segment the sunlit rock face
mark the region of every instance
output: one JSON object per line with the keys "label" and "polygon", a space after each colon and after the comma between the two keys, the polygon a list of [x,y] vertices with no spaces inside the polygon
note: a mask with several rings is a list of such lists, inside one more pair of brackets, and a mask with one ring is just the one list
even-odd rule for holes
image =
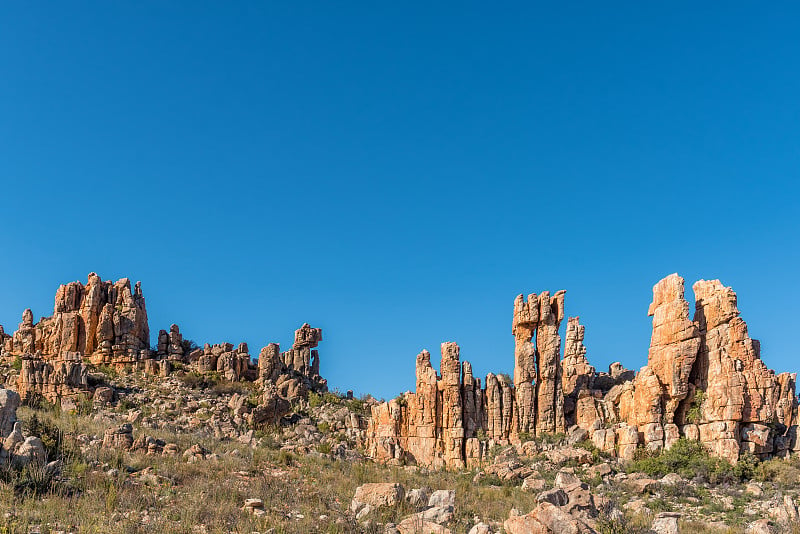
{"label": "sunlit rock face", "polygon": [[648,313],[653,319],[647,364],[634,374],[615,361],[606,372],[597,372],[587,359],[585,328],[576,317],[568,319],[563,354],[559,327],[564,318],[564,292],[519,295],[514,301],[511,330],[515,340],[513,381],[506,375],[488,373],[483,387],[474,377],[469,362],[460,363],[458,346],[453,343],[442,344],[441,376],[433,368],[427,350],[417,356],[417,391],[373,407],[368,432],[368,453],[378,461],[458,468],[477,464],[491,443],[519,443],[533,435],[584,430],[597,448],[630,460],[640,446],[654,451],[669,447],[681,437],[701,441],[710,452],[734,462],[746,451],[764,458],[771,455],[786,456],[800,453],[797,425],[796,374],[783,373],[777,376],[761,361],[759,343],[749,337],[746,324],[739,315],[736,294],[717,280],[696,282],[693,287],[696,307],[693,319],[685,295],[685,281],[674,273],[655,284]]}
{"label": "sunlit rock face", "polygon": [[7,360],[20,360],[20,371],[14,380],[23,400],[38,394],[53,402],[92,392],[88,382],[88,364],[134,369],[149,375],[165,377],[178,365],[200,373],[215,373],[229,381],[258,381],[274,389],[281,398],[288,400],[307,397],[309,392],[327,392],[327,381],[320,376],[320,359],[317,347],[322,340],[322,330],[305,324],[295,331],[293,348],[283,353],[277,343],[271,343],[262,349],[258,363],[252,361],[247,344],[218,343],[200,348],[184,339],[177,324],[159,331],[154,349],[150,348],[150,332],[145,301],[140,283],[132,284],[127,277],[114,282],[102,280],[96,273],[89,273],[86,284],[77,281],[59,286],[56,292],[53,315],[35,322],[31,309],[24,310],[17,332],[8,336],[0,326],[0,355]]}
{"label": "sunlit rock face", "polygon": [[25,310],[19,327],[10,340],[6,340],[4,348],[6,353],[18,355],[40,353],[44,359],[60,359],[63,353],[77,353],[90,358],[94,364],[132,362],[148,356],[150,344],[150,334],[145,303],[140,282],[132,286],[129,279],[123,278],[116,282],[104,281],[95,273],[89,273],[86,285],[79,282],[73,282],[60,286],[56,292],[53,316],[43,318],[34,325],[31,309]]}

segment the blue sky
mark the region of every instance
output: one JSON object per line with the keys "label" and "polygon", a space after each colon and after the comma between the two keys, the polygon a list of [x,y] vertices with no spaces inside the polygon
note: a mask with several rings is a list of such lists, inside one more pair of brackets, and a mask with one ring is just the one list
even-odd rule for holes
{"label": "blue sky", "polygon": [[414,387],[414,356],[424,347],[437,354],[441,341],[457,341],[479,375],[513,370],[512,305],[516,294],[566,288],[566,309],[585,323],[589,359],[601,370],[616,359],[635,369],[645,364],[651,329],[647,311],[653,284],[675,271],[688,280],[719,278],[738,292],[740,309],[770,368],[797,370],[796,336],[800,170],[800,42],[795,31],[800,9],[795,3],[664,4],[576,2],[556,7],[539,3],[211,2],[25,2],[0,5],[0,203],[3,260],[0,264],[0,323],[13,332],[24,308],[50,316],[56,286],[96,271],[107,280],[125,276],[142,281],[153,332],[175,321],[196,342],[247,341],[254,356],[270,340],[289,346],[293,330],[305,321],[324,329],[321,366],[332,387],[388,397]]}

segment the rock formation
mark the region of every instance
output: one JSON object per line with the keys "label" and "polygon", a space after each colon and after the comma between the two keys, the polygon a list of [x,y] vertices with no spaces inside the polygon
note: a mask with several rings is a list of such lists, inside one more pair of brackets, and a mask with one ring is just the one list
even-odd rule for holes
{"label": "rock formation", "polygon": [[[700,344],[700,336],[698,327],[689,317],[689,304],[684,297],[684,280],[675,273],[660,281],[653,289],[653,300],[647,314],[653,317],[653,328],[650,347],[648,354],[648,366],[657,379],[663,390],[653,393],[663,399],[664,423],[673,423],[676,411],[680,402],[687,397],[689,390],[689,375],[695,362]],[[659,422],[659,419],[652,420],[646,422]]]}
{"label": "rock formation", "polygon": [[310,327],[307,323],[295,332],[295,340],[292,349],[281,354],[281,358],[288,369],[296,371],[307,377],[312,377],[319,376],[319,359],[318,350],[313,350],[322,339],[322,333],[321,329]]}
{"label": "rock formation", "polygon": [[578,407],[581,393],[593,390],[596,372],[594,367],[590,365],[586,357],[587,349],[584,345],[585,326],[580,324],[578,317],[570,317],[567,324],[564,357],[562,363],[562,380],[561,387],[563,392],[565,421],[566,425],[570,426],[577,423]]}
{"label": "rock formation", "polygon": [[60,358],[63,353],[78,353],[89,357],[93,363],[125,363],[134,362],[142,358],[142,352],[149,350],[149,330],[144,298],[139,283],[132,287],[129,279],[124,278],[114,283],[102,280],[94,273],[90,273],[86,285],[76,281],[60,286],[56,294],[53,316],[43,318],[34,325],[31,309],[25,310],[19,327],[10,340],[6,339],[4,348],[6,353],[17,355],[41,353],[46,360]]}
{"label": "rock formation", "polygon": [[[16,392],[0,387],[0,461],[5,465],[19,468],[33,461],[39,461],[43,466],[47,459],[44,446],[40,438],[35,436],[24,437],[21,422],[17,421],[16,412],[21,402],[21,398]],[[46,468],[53,468],[53,464],[48,464]]]}
{"label": "rock formation", "polygon": [[88,370],[79,353],[73,352],[63,352],[55,359],[43,359],[40,354],[33,355],[27,354],[22,356],[20,373],[17,383],[17,388],[23,400],[27,400],[32,397],[38,395],[53,403],[64,398],[73,398],[89,390],[88,379]]}
{"label": "rock formation", "polygon": [[157,346],[157,353],[160,358],[175,361],[184,361],[184,355],[183,338],[180,332],[178,325],[172,324],[168,331],[164,330],[159,331]]}
{"label": "rock formation", "polygon": [[168,376],[174,369],[185,368],[202,373],[217,373],[228,381],[256,381],[269,382],[285,400],[307,397],[309,391],[327,391],[327,383],[320,375],[320,362],[317,347],[322,338],[322,330],[306,324],[296,331],[292,349],[281,354],[278,344],[271,343],[263,349],[258,364],[252,362],[246,342],[234,347],[232,343],[206,344],[202,350],[184,339],[176,323],[158,333],[155,350],[150,350],[150,333],[145,302],[140,283],[133,285],[126,277],[116,282],[104,281],[95,273],[90,273],[86,284],[73,282],[60,286],[56,293],[53,315],[35,323],[31,309],[24,310],[18,330],[11,337],[0,327],[0,355],[8,360],[18,359],[22,365],[15,380],[23,400],[39,395],[52,402],[90,393],[87,363],[132,368],[153,376]]}
{"label": "rock formation", "polygon": [[[373,437],[368,444],[370,455],[381,461],[393,463],[408,461],[442,467],[460,468],[475,463],[480,457],[481,450],[479,440],[474,435],[478,429],[484,428],[482,390],[471,374],[471,367],[468,362],[460,363],[460,349],[455,343],[448,342],[441,345],[441,378],[431,366],[429,351],[424,351],[416,357],[416,393],[408,393],[398,399],[372,407],[372,417],[369,423],[368,434]],[[472,435],[467,436],[465,430],[465,420]]]}
{"label": "rock formation", "polygon": [[693,320],[690,316],[682,278],[675,273],[656,283],[648,312],[653,324],[647,364],[635,374],[614,362],[607,373],[597,371],[588,363],[584,341],[585,328],[576,317],[568,320],[563,358],[558,330],[564,315],[564,292],[519,295],[514,302],[512,329],[515,341],[513,386],[503,375],[488,374],[483,391],[468,362],[459,363],[459,348],[453,343],[442,344],[441,378],[432,367],[427,350],[416,357],[416,392],[373,407],[367,434],[368,453],[379,462],[412,462],[435,467],[459,467],[479,462],[486,447],[493,443],[519,442],[531,435],[569,431],[589,437],[599,449],[630,460],[639,446],[655,451],[669,447],[681,437],[701,441],[709,451],[734,463],[744,452],[762,457],[800,454],[797,424],[796,374],[783,373],[776,376],[760,359],[760,344],[749,337],[746,325],[739,315],[736,294],[717,280],[694,283],[696,309]]}

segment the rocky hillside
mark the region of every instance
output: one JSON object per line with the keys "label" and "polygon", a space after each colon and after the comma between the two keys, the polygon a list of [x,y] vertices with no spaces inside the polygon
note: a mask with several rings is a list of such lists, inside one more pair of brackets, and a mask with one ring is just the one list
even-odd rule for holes
{"label": "rocky hillside", "polygon": [[0,332],[0,439],[0,503],[4,509],[0,524],[6,532],[315,532],[446,533],[799,532],[800,459],[797,454],[795,376],[768,371],[738,312],[735,293],[716,281],[695,283],[696,311],[691,319],[682,279],[674,274],[654,286],[652,339],[647,365],[636,374],[617,363],[599,373],[588,363],[583,324],[570,317],[563,349],[558,327],[564,319],[564,292],[516,298],[511,329],[516,341],[514,378],[489,373],[483,386],[453,342],[442,344],[441,374],[435,371],[427,350],[416,357],[417,390],[388,402],[329,391],[320,371],[321,330],[305,324],[296,331],[292,348],[282,352],[276,343],[267,344],[254,362],[246,344],[206,343],[202,348],[183,338],[176,324],[159,332],[152,347],[141,284],[104,282],[92,272],[85,285],[76,281],[58,288],[53,315],[35,323],[28,309],[13,336]]}

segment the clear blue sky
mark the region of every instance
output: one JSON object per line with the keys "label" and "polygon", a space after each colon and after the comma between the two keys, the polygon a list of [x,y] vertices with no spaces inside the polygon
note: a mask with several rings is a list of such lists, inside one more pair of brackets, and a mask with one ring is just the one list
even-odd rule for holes
{"label": "clear blue sky", "polygon": [[290,345],[293,330],[305,321],[323,328],[322,370],[332,386],[388,397],[414,386],[414,357],[423,347],[438,355],[441,341],[457,341],[479,375],[513,370],[512,303],[516,294],[566,288],[567,314],[582,316],[590,360],[601,369],[617,359],[634,368],[645,364],[651,325],[646,314],[653,284],[676,270],[691,283],[700,278],[719,278],[738,292],[740,309],[771,368],[797,370],[800,140],[800,9],[796,3],[650,4],[581,2],[564,5],[453,2],[17,2],[0,5],[0,205],[3,259],[0,263],[0,323],[13,332],[25,307],[50,316],[56,287],[96,270],[105,280],[125,276],[142,281],[153,332],[177,321],[186,336],[199,342],[248,341],[253,355],[270,340]]}

